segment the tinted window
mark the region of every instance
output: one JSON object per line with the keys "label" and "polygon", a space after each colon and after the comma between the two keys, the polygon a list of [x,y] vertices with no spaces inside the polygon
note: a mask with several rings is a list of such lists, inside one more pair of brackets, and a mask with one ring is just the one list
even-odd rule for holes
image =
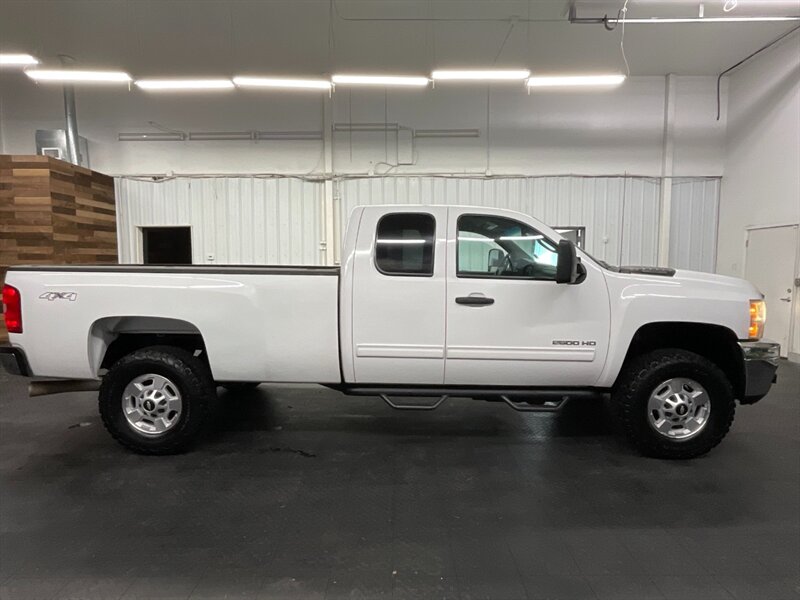
{"label": "tinted window", "polygon": [[435,228],[435,221],[432,215],[416,213],[395,213],[384,216],[378,224],[377,229],[375,255],[377,268],[384,273],[392,275],[433,275],[433,251]]}
{"label": "tinted window", "polygon": [[555,244],[534,229],[520,222],[502,217],[487,215],[463,215],[458,222],[457,257],[457,270],[459,276],[511,278],[522,278],[555,280],[557,253]]}

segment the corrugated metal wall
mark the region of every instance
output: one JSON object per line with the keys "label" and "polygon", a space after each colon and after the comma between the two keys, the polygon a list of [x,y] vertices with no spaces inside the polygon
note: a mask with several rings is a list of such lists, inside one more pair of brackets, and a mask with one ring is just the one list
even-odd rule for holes
{"label": "corrugated metal wall", "polygon": [[660,183],[658,179],[611,177],[546,177],[475,179],[433,177],[386,177],[382,178],[347,179],[339,182],[340,212],[343,223],[355,206],[393,203],[404,204],[460,204],[507,208],[531,215],[553,226],[586,226],[586,249],[595,256],[614,264],[638,264],[653,265],[657,262]]}
{"label": "corrugated metal wall", "polygon": [[719,179],[677,179],[673,181],[672,196],[672,207],[670,219],[670,265],[679,268],[711,272],[715,271],[720,183]]}
{"label": "corrugated metal wall", "polygon": [[289,178],[238,177],[234,178],[178,178],[158,183],[132,179],[116,179],[116,192],[118,207],[118,237],[121,263],[142,263],[142,227],[176,225],[187,225],[192,227],[192,254],[194,264],[322,264],[323,260],[320,243],[323,239],[322,204],[322,184]]}
{"label": "corrugated metal wall", "polygon": [[[142,226],[191,225],[194,263],[263,264],[321,264],[325,259],[319,243],[324,241],[323,183],[291,178],[211,177],[207,178],[177,178],[159,183],[136,179],[117,179],[120,262],[133,263],[142,261]],[[357,205],[400,204],[461,204],[507,208],[529,214],[553,226],[582,226],[586,228],[586,248],[592,254],[613,264],[657,264],[660,180],[634,177],[515,177],[491,179],[423,176],[378,177],[335,180],[337,256],[349,214]],[[705,271],[714,271],[720,179],[674,179],[670,225],[670,265]]]}

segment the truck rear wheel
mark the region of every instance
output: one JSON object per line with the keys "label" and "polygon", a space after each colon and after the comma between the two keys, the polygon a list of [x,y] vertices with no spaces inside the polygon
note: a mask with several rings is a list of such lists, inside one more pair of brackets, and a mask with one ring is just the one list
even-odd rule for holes
{"label": "truck rear wheel", "polygon": [[179,347],[155,346],[136,351],[125,356],[115,363],[104,377],[99,394],[99,408],[102,421],[112,437],[127,448],[138,453],[158,455],[177,453],[185,449],[199,437],[209,419],[214,389],[207,365]]}
{"label": "truck rear wheel", "polygon": [[720,443],[730,429],[735,414],[735,403],[731,385],[724,373],[714,364],[700,355],[680,349],[665,349],[651,352],[635,359],[625,366],[612,393],[612,402],[628,439],[645,455],[661,458],[676,459],[692,458],[706,453]]}

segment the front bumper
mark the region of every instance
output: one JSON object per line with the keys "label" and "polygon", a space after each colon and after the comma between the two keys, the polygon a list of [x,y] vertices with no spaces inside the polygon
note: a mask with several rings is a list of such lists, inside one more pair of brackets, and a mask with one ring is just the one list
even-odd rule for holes
{"label": "front bumper", "polygon": [[742,351],[745,371],[745,388],[741,404],[752,404],[763,398],[768,392],[772,384],[776,382],[776,372],[780,355],[780,347],[778,343],[763,341],[751,342],[738,342]]}
{"label": "front bumper", "polygon": [[32,373],[24,351],[20,348],[7,345],[2,345],[0,348],[0,368],[10,374],[31,377]]}

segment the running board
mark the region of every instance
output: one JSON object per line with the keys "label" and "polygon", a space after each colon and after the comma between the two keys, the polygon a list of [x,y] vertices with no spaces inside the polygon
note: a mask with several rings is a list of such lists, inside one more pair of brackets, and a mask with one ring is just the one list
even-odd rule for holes
{"label": "running board", "polygon": [[[519,412],[556,412],[562,409],[568,401],[576,399],[589,400],[601,400],[607,389],[587,387],[537,387],[445,386],[385,386],[378,384],[366,385],[328,384],[324,387],[336,390],[347,395],[380,397],[387,405],[396,410],[406,410],[427,411],[434,410],[440,406],[449,398],[453,397],[502,402]],[[416,397],[439,398],[431,404],[404,404],[393,401],[390,397]]]}
{"label": "running board", "polygon": [[545,401],[540,404],[533,404],[526,402],[515,402],[506,395],[501,395],[500,399],[517,412],[544,412],[546,413],[557,412],[562,409],[565,404],[569,401],[570,397],[569,395],[564,395],[561,399]]}
{"label": "running board", "polygon": [[[485,392],[475,398],[490,401],[502,401],[517,412],[528,412],[551,413],[560,411],[573,396],[587,397],[589,394],[572,394],[566,393],[559,395],[550,393],[541,395],[531,394],[524,395],[487,394]],[[430,404],[410,404],[398,403],[390,398],[388,393],[376,393],[387,405],[396,410],[431,411],[440,407],[451,395],[447,394],[440,395],[438,400]],[[416,394],[400,393],[399,395],[405,397],[422,397],[424,394]],[[424,396],[436,396],[431,393]],[[594,398],[598,394],[592,394]]]}
{"label": "running board", "polygon": [[394,402],[385,394],[379,394],[379,396],[387,405],[396,410],[412,410],[423,411],[436,410],[448,397],[448,395],[442,395],[437,401],[432,404],[427,405],[423,404],[399,404]]}

